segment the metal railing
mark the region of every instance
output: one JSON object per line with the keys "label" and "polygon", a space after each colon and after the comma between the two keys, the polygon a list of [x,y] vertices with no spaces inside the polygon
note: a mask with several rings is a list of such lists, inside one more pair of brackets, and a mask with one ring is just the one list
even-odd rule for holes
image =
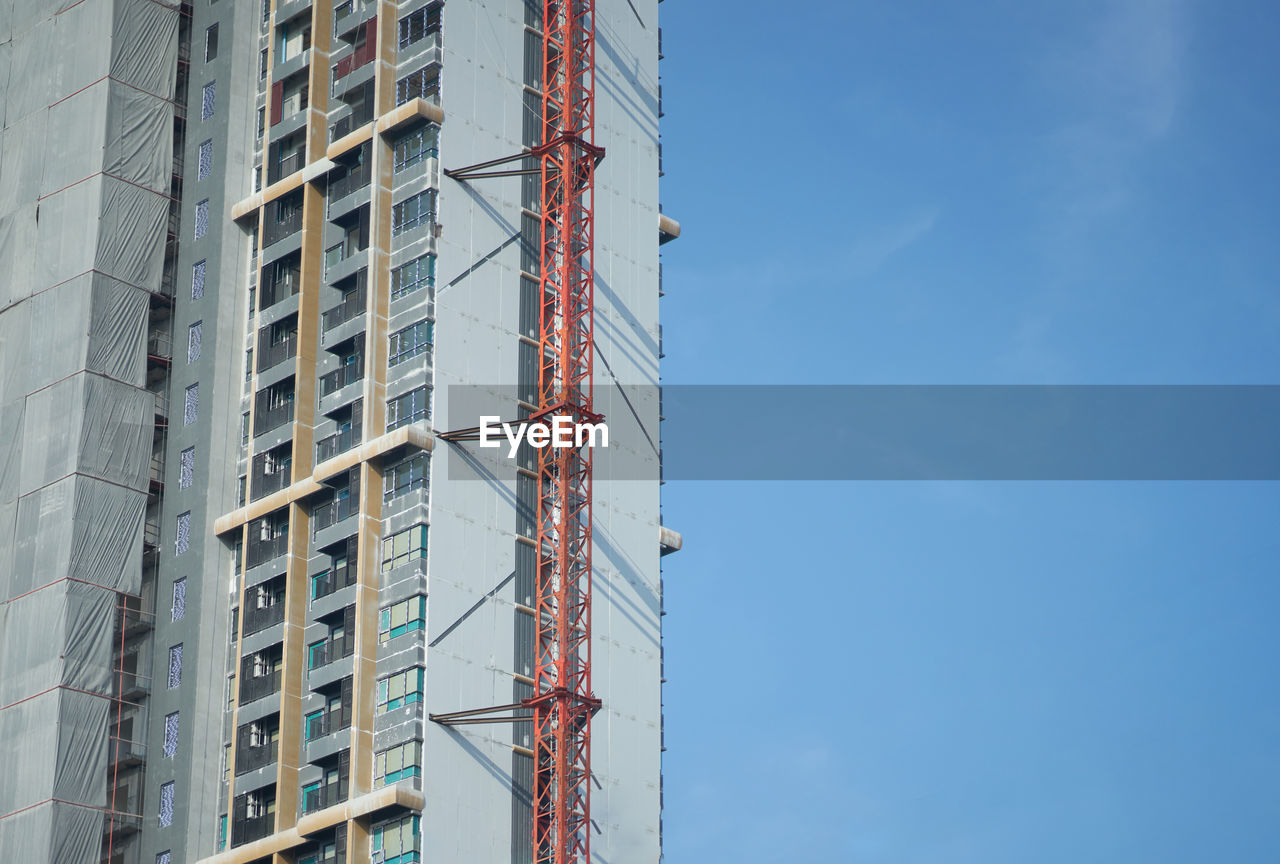
{"label": "metal railing", "polygon": [[336,732],[342,729],[349,728],[351,724],[350,707],[341,705],[319,715],[307,719],[305,733],[306,741],[309,742]]}
{"label": "metal railing", "polygon": [[328,502],[315,508],[312,513],[312,521],[313,533],[329,527],[347,518],[357,511],[353,496]]}
{"label": "metal railing", "polygon": [[329,183],[328,190],[328,200],[331,208],[332,203],[369,185],[371,181],[371,170],[366,163],[351,170],[344,176]]}
{"label": "metal railing", "polygon": [[257,500],[288,486],[290,482],[291,472],[288,468],[284,468],[273,473],[264,473],[254,477],[251,500]]}
{"label": "metal railing", "polygon": [[354,634],[346,634],[339,638],[329,640],[308,649],[308,670],[311,671],[322,668],[338,660],[352,655],[354,648]]}
{"label": "metal railing", "polygon": [[[302,209],[297,209],[284,219],[279,221],[268,219],[263,230],[263,243],[264,247],[272,245],[282,239],[299,231],[302,226]],[[299,163],[302,157],[298,154]]]}
{"label": "metal railing", "polygon": [[336,141],[341,138],[372,121],[374,114],[372,103],[366,102],[333,124],[330,131],[330,142]]}
{"label": "metal railing", "polygon": [[165,328],[153,328],[148,335],[147,352],[149,356],[167,359],[172,359],[172,341],[170,331]]}
{"label": "metal railing", "polygon": [[272,741],[268,744],[255,747],[246,747],[237,751],[235,755],[235,774],[238,776],[274,763],[278,761],[278,741]]}
{"label": "metal railing", "polygon": [[294,420],[294,402],[288,402],[276,407],[254,413],[254,437],[262,435]]}
{"label": "metal railing", "polygon": [[245,817],[233,820],[232,827],[232,846],[238,846],[261,839],[274,833],[275,816],[272,812],[261,816],[251,817]]}
{"label": "metal railing", "polygon": [[345,298],[341,303],[322,313],[322,331],[326,332],[365,312],[367,299],[366,281],[363,277],[366,271],[361,270],[357,289]]}
{"label": "metal railing", "polygon": [[264,282],[263,290],[259,299],[258,307],[260,311],[266,310],[287,297],[298,294],[300,290],[300,274],[296,271],[288,271],[288,275],[270,282]]}
{"label": "metal railing", "polygon": [[297,338],[296,334],[279,342],[269,343],[257,351],[257,370],[260,374],[296,356],[297,350]]}
{"label": "metal railing", "polygon": [[320,378],[320,396],[324,397],[364,378],[363,359],[358,362],[344,365],[338,369],[325,375]]}
{"label": "metal railing", "polygon": [[342,588],[356,583],[357,575],[357,570],[354,565],[349,564],[317,575],[313,579],[313,600],[328,596]]}
{"label": "metal railing", "polygon": [[288,546],[288,533],[285,532],[266,540],[258,539],[251,539],[247,545],[246,554],[246,567],[252,568],[286,553]]}
{"label": "metal railing", "polygon": [[348,797],[348,778],[340,777],[337,781],[326,784],[318,788],[304,790],[303,807],[303,813],[311,813],[345,801]]}
{"label": "metal railing", "polygon": [[248,677],[241,681],[239,687],[239,705],[244,705],[256,700],[279,692],[281,681],[281,671],[276,671],[266,675],[255,677]]}
{"label": "metal railing", "polygon": [[317,463],[323,462],[349,450],[361,442],[361,429],[353,427],[323,438],[316,443],[316,459]]}
{"label": "metal railing", "polygon": [[246,636],[259,632],[284,620],[285,606],[283,602],[278,602],[269,606],[263,607],[246,607],[243,614],[242,634]]}

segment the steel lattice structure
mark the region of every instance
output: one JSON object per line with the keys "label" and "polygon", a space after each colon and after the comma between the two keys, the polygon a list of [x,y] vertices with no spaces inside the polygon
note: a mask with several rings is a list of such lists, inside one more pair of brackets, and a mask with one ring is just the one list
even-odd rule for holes
{"label": "steel lattice structure", "polygon": [[[538,469],[536,620],[534,695],[525,703],[533,709],[534,738],[533,819],[533,861],[566,864],[590,861],[590,719],[600,705],[591,688],[591,611],[592,457],[590,447],[539,448]],[[542,144],[533,152],[540,160],[541,197],[540,344],[538,416],[570,416],[575,423],[598,421],[593,411],[593,172],[603,152],[594,145],[595,0],[543,0],[543,51]]]}

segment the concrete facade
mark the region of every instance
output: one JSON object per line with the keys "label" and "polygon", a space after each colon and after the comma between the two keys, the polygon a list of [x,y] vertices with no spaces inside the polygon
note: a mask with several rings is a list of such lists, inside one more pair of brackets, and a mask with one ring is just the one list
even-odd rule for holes
{"label": "concrete facade", "polygon": [[[401,864],[411,861],[531,861],[529,723],[441,727],[429,715],[517,702],[532,693],[535,480],[526,454],[492,465],[439,433],[476,424],[463,391],[488,391],[510,418],[533,410],[538,296],[537,186],[528,177],[454,182],[443,171],[513,154],[537,143],[541,3],[524,0],[267,0],[199,0],[178,10],[147,0],[91,0],[32,22],[0,5],[0,36],[59,25],[59,15],[111,14],[123,64],[148,70],[170,113],[119,124],[87,116],[131,142],[140,125],[157,130],[148,168],[170,197],[115,205],[127,216],[111,222],[111,177],[85,183],[103,201],[99,248],[148,261],[124,280],[108,266],[11,264],[19,290],[0,310],[0,428],[10,429],[0,469],[6,584],[0,663],[6,674],[0,722],[31,722],[11,701],[43,697],[6,675],[25,651],[15,620],[61,621],[58,610],[27,611],[25,595],[76,564],[35,556],[29,534],[55,543],[78,530],[100,545],[109,517],[121,552],[92,558],[113,575],[120,623],[89,640],[108,668],[112,641],[145,630],[156,678],[134,736],[148,754],[121,861]],[[661,614],[659,475],[659,45],[657,0],[597,0],[596,142],[607,150],[595,180],[597,407],[630,457],[625,478],[598,469],[594,489],[594,690],[604,705],[593,721],[593,857],[616,864],[661,858]],[[37,304],[80,277],[88,343],[73,362],[31,336]],[[0,240],[34,230],[24,217],[68,194],[46,166],[49,189],[9,191],[10,159],[42,164],[29,131],[5,148]],[[0,804],[0,851],[19,850],[38,860],[94,861],[106,848],[71,856],[12,840],[6,824],[34,824],[37,800]],[[23,425],[81,433],[80,467],[16,433]],[[121,478],[94,464],[101,415],[120,426]],[[147,322],[163,321],[172,335],[171,365],[146,358]],[[21,93],[5,101],[5,140],[12,122],[59,97]],[[150,381],[167,395],[167,433],[153,450]],[[54,844],[57,820],[77,818],[46,794],[41,835]],[[70,425],[38,395],[57,384],[57,403],[86,405]],[[80,584],[68,580],[56,595],[95,621]],[[31,47],[18,38],[0,44],[0,86],[13,57]],[[142,627],[127,623],[128,595],[157,614]],[[62,482],[75,505],[52,507],[41,496]],[[50,245],[78,224],[57,212]],[[16,375],[16,363],[37,366],[47,382]],[[120,367],[113,374],[90,379],[100,357]],[[655,395],[622,401],[616,383]],[[99,503],[95,483],[119,489]]]}

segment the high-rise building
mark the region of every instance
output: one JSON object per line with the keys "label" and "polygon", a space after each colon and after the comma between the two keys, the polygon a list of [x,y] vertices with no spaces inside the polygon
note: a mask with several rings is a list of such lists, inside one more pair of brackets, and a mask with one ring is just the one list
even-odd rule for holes
{"label": "high-rise building", "polygon": [[[556,195],[586,196],[586,246],[565,244],[594,268],[594,324],[581,356],[621,463],[600,459],[585,490],[592,629],[572,620],[568,636],[589,632],[590,670],[576,703],[590,717],[590,770],[565,787],[591,793],[591,857],[617,864],[661,857],[661,555],[680,545],[659,514],[659,245],[680,230],[659,212],[659,0],[193,0],[0,0],[0,772],[0,861],[351,864],[543,860],[534,842],[551,767],[535,715],[546,692],[548,532],[564,531],[567,510],[549,504],[543,453],[525,444],[512,459],[454,431],[477,426],[480,403],[505,420],[527,419],[546,408],[554,279],[545,272]],[[591,5],[592,76],[561,88],[593,108],[594,129],[570,130],[543,78],[563,71],[560,26]],[[552,147],[592,157],[567,175],[585,192],[547,192]]]}

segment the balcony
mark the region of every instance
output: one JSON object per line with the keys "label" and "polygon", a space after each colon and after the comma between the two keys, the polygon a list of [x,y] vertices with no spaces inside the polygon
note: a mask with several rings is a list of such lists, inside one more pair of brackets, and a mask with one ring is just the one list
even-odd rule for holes
{"label": "balcony", "polygon": [[309,813],[324,809],[347,800],[348,796],[348,778],[341,778],[336,781],[316,788],[304,789],[303,804],[303,813]]}
{"label": "balcony", "polygon": [[362,430],[354,427],[345,429],[335,434],[326,437],[317,442],[316,449],[316,462],[321,463],[349,450],[361,442]]}
{"label": "balcony", "polygon": [[353,109],[351,113],[341,118],[330,127],[330,143],[335,142],[372,121],[374,115],[372,103],[365,103]]}
{"label": "balcony", "polygon": [[279,741],[272,741],[268,744],[255,747],[246,747],[237,751],[235,755],[235,772],[237,776],[265,767],[278,761]]}
{"label": "balcony", "polygon": [[306,720],[305,738],[307,742],[313,741],[333,733],[351,727],[350,708],[346,706],[339,706],[317,716],[311,717]]}
{"label": "balcony", "polygon": [[373,21],[365,22],[364,35],[364,42],[351,53],[340,59],[332,66],[333,91],[335,95],[342,89],[339,84],[339,80],[349,75],[354,71],[372,62],[376,57],[376,35],[373,31]]}
{"label": "balcony", "polygon": [[113,683],[118,685],[117,699],[127,702],[135,702],[144,697],[150,692],[151,684],[151,677],[131,671],[117,669],[112,672]]}
{"label": "balcony", "polygon": [[359,362],[345,364],[340,368],[321,377],[319,394],[321,398],[336,392],[344,387],[362,380],[364,376],[362,357]]}
{"label": "balcony", "polygon": [[170,331],[166,328],[152,328],[148,335],[147,347],[148,361],[155,363],[160,363],[166,365],[172,361],[172,342]]}
{"label": "balcony", "polygon": [[351,168],[345,176],[328,183],[328,194],[329,208],[331,212],[333,203],[369,185],[371,181],[371,169],[367,163]]}
{"label": "balcony", "polygon": [[347,634],[341,637],[331,639],[310,647],[308,655],[308,670],[310,671],[322,668],[338,660],[352,655],[354,648],[354,634]]}
{"label": "balcony", "polygon": [[239,702],[242,706],[275,693],[279,692],[281,684],[281,671],[275,671],[268,674],[256,677],[248,677],[241,681],[239,687]]}
{"label": "balcony", "polygon": [[357,583],[357,568],[351,563],[338,568],[324,572],[313,577],[312,582],[312,601],[331,595],[341,588]]}
{"label": "balcony", "polygon": [[268,836],[274,832],[275,817],[274,813],[268,813],[260,816],[246,817],[233,820],[232,829],[232,846],[238,846],[252,842]]}
{"label": "balcony", "polygon": [[312,513],[312,520],[313,534],[331,526],[347,518],[357,511],[356,501],[354,497],[349,496],[344,498],[332,501],[315,508]]}
{"label": "balcony", "polygon": [[276,472],[255,477],[254,480],[251,500],[255,501],[260,499],[290,485],[291,470],[283,469]]}
{"label": "balcony", "polygon": [[146,758],[146,746],[139,742],[112,736],[110,740],[110,757],[112,766],[118,766],[122,768],[131,767],[144,763]]}
{"label": "balcony", "polygon": [[259,348],[257,352],[257,370],[260,374],[282,363],[295,357],[297,352],[297,337],[296,333],[279,342],[263,344],[264,339],[259,341]]}
{"label": "balcony", "polygon": [[261,631],[273,625],[281,623],[284,619],[285,604],[281,601],[269,606],[244,608],[242,631],[245,637]]}
{"label": "balcony", "polygon": [[327,332],[352,319],[365,313],[367,297],[366,284],[362,271],[356,290],[346,296],[340,304],[322,313],[322,332]]}
{"label": "balcony", "polygon": [[294,419],[294,403],[290,401],[272,408],[255,412],[254,423],[254,434],[256,438],[290,422]]}
{"label": "balcony", "polygon": [[[263,229],[263,248],[268,247],[302,229],[302,209],[296,209],[282,220],[276,221],[268,219]],[[286,172],[285,176],[301,167],[302,153],[297,153],[280,162],[282,169],[285,163],[296,159],[298,163],[296,167]]]}
{"label": "balcony", "polygon": [[288,531],[266,540],[258,539],[250,539],[246,551],[246,565],[250,569],[286,553],[288,549]]}
{"label": "balcony", "polygon": [[287,272],[283,275],[264,285],[258,304],[259,311],[264,311],[288,297],[294,296],[300,292],[300,274],[296,270]]}

